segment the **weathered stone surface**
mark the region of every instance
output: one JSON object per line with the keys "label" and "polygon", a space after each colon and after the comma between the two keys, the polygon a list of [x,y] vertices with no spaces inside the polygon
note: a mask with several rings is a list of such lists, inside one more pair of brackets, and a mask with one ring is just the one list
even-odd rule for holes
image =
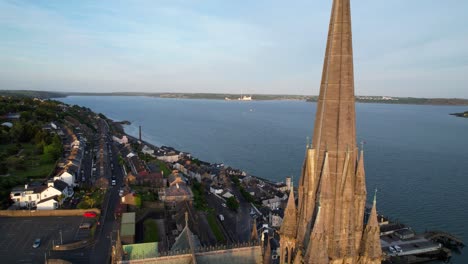
{"label": "weathered stone surface", "polygon": [[[291,255],[307,263],[356,263],[360,260],[380,260],[380,254],[376,249],[381,243],[375,239],[375,227],[367,227],[363,237],[363,220],[366,194],[363,152],[358,162],[358,150],[356,143],[353,55],[351,21],[350,0],[334,0],[332,10],[317,108],[312,145],[308,146],[298,190],[297,232],[291,231],[292,220],[284,221],[281,230],[281,263],[291,263]],[[287,210],[296,207],[288,202]],[[290,236],[295,233],[295,238]]]}

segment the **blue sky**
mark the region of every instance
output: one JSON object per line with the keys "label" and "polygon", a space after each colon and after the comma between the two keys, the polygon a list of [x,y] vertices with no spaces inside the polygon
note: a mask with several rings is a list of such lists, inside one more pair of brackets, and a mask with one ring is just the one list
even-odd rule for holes
{"label": "blue sky", "polygon": [[[20,89],[95,92],[130,91],[153,92],[201,92],[295,94],[318,95],[331,4],[331,0],[297,0],[293,1],[259,0],[167,0],[129,1],[0,1],[0,89]],[[395,0],[391,1],[373,0],[353,0],[352,4],[356,94],[428,97],[468,97],[468,0]]]}

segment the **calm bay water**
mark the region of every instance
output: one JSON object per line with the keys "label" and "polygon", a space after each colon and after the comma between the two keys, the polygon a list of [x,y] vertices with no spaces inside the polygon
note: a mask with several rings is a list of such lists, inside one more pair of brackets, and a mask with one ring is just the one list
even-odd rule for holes
{"label": "calm bay water", "polygon": [[[411,226],[417,231],[432,230],[443,230],[453,233],[468,243],[468,194],[468,120],[448,115],[450,113],[467,111],[468,107],[367,104],[356,104],[358,142],[365,141],[365,160],[369,198],[374,189],[378,188],[378,208],[380,212]],[[138,136],[138,125],[143,127],[143,139],[156,145],[166,145],[188,152],[201,159],[212,162],[221,162],[246,171],[254,175],[282,182],[286,176],[292,175],[297,183],[305,151],[306,137],[312,135],[316,104],[296,101],[255,101],[249,102],[206,100],[164,99],[145,97],[72,96],[58,99],[66,103],[88,107],[115,120],[127,120],[133,123],[126,127],[126,132],[134,136]],[[463,254],[454,256],[451,263],[468,264],[468,251]]]}

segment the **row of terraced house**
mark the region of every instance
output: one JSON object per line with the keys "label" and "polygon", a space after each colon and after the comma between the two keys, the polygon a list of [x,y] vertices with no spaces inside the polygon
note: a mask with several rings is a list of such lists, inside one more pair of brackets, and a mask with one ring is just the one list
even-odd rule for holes
{"label": "row of terraced house", "polygon": [[[52,122],[42,128],[45,130],[60,136],[62,140],[64,154],[57,164],[54,175],[44,182],[32,182],[23,186],[19,186],[15,187],[11,190],[10,197],[13,203],[12,209],[19,209],[24,208],[42,210],[53,210],[59,208],[64,199],[71,198],[74,194],[73,188],[77,185],[78,179],[81,169],[82,160],[85,152],[86,138],[79,133],[76,133],[66,126],[60,126],[57,122]],[[74,129],[79,131],[79,127]]]}

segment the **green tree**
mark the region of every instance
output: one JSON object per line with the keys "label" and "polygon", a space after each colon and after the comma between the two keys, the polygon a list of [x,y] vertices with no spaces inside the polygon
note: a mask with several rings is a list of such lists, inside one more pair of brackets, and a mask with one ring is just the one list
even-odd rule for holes
{"label": "green tree", "polygon": [[65,199],[65,195],[63,194],[62,194],[57,197],[57,198],[59,206],[59,208],[60,208],[62,204],[64,199]]}
{"label": "green tree", "polygon": [[234,211],[237,211],[239,207],[240,206],[238,201],[237,200],[233,195],[232,197],[230,197],[226,200],[226,204],[228,208]]}
{"label": "green tree", "polygon": [[142,200],[140,195],[135,195],[137,196],[134,196],[135,205],[137,208],[141,208],[142,202]]}

